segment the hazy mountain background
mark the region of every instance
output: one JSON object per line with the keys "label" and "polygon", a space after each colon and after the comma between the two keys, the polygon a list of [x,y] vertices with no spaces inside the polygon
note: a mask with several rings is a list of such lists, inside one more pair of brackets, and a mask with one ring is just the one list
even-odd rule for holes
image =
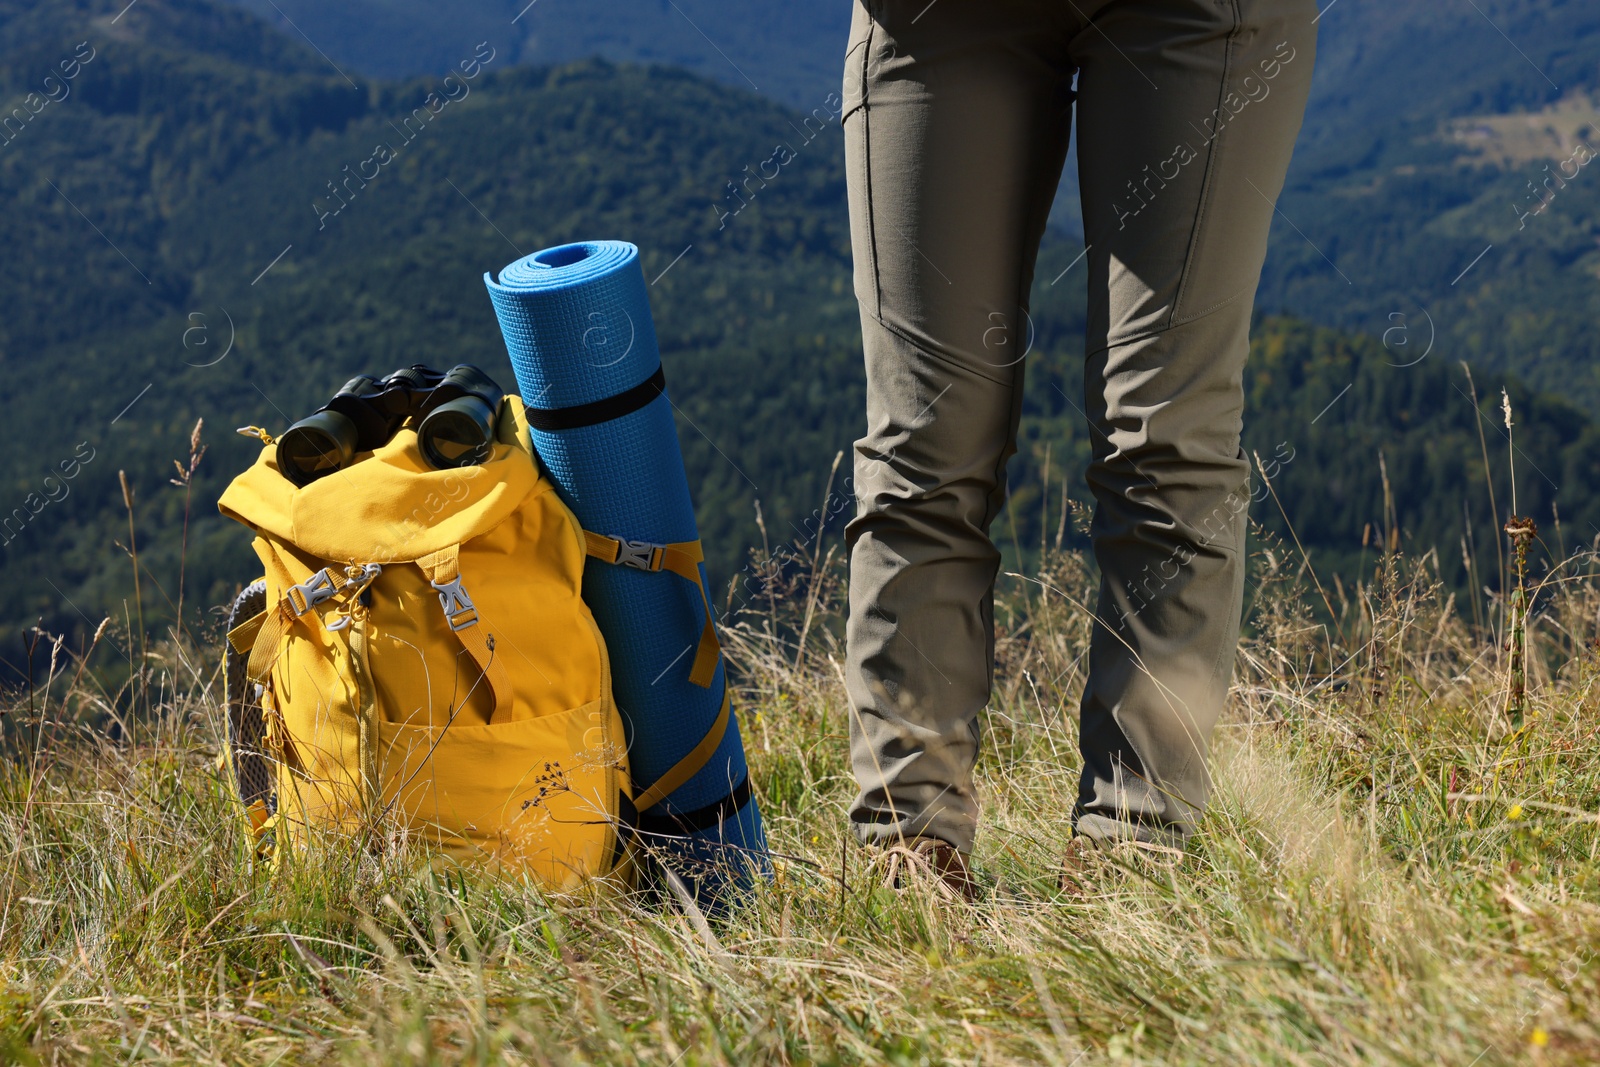
{"label": "hazy mountain background", "polygon": [[[573,238],[622,237],[640,245],[714,580],[723,587],[758,543],[757,500],[772,542],[810,535],[833,457],[861,430],[861,382],[837,125],[812,135],[801,118],[835,89],[849,8],[682,0],[536,0],[535,4],[159,0],[0,3],[1,182],[0,402],[0,660],[20,665],[23,627],[75,633],[133,608],[129,527],[118,471],[131,483],[148,623],[176,603],[186,493],[168,482],[200,416],[209,448],[194,486],[183,580],[188,625],[251,576],[246,537],[215,516],[215,497],[253,451],[232,429],[252,422],[279,431],[356,372],[471,358],[512,381],[480,275],[524,253]],[[1600,9],[1552,0],[1337,0],[1325,7],[1313,99],[1269,252],[1249,388],[1249,447],[1281,457],[1277,498],[1324,575],[1360,576],[1390,529],[1409,551],[1437,547],[1462,591],[1497,584],[1481,428],[1504,517],[1510,485],[1496,403],[1503,383],[1517,405],[1518,506],[1569,548],[1600,534],[1599,406],[1600,167],[1551,181],[1581,137],[1600,150]],[[1062,529],[1062,491],[1082,501],[1081,274],[1050,284],[1081,252],[1070,174],[1038,270],[1035,343],[1013,502],[996,533],[1015,557]],[[725,184],[782,142],[797,158],[725,228],[717,227]],[[466,62],[468,91],[423,122],[414,111]],[[339,200],[332,190],[384,143],[394,160]],[[1270,498],[1253,512],[1269,530],[1288,530]],[[1458,360],[1475,367],[1478,409]]]}

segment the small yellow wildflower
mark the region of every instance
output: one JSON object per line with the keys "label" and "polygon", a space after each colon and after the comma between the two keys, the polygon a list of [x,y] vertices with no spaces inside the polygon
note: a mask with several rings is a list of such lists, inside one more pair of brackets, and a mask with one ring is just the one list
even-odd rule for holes
{"label": "small yellow wildflower", "polygon": [[1506,819],[1513,821],[1519,819],[1523,813],[1523,807],[1519,804],[1514,804],[1507,812]]}
{"label": "small yellow wildflower", "polygon": [[1544,1028],[1537,1027],[1532,1031],[1531,1038],[1531,1043],[1537,1047],[1543,1048],[1547,1046],[1549,1042],[1549,1034]]}

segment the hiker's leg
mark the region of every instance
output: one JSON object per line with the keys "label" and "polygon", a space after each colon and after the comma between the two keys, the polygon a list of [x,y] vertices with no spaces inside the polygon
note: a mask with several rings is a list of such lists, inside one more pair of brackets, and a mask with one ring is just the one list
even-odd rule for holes
{"label": "hiker's leg", "polygon": [[1181,840],[1194,826],[1209,793],[1206,746],[1227,694],[1240,621],[1249,463],[1240,448],[1242,382],[1251,312],[1270,223],[1302,116],[1313,64],[1316,6],[1309,0],[1112,0],[1071,44],[1079,75],[1079,160],[1090,278],[1086,395],[1094,446],[1089,478],[1097,503],[1092,535],[1102,581],[1080,724],[1084,760],[1076,826],[1089,837]]}
{"label": "hiker's leg", "polygon": [[867,378],[867,430],[855,447],[854,480],[859,512],[847,529],[851,566],[847,669],[852,762],[861,790],[850,812],[857,834],[868,843],[929,835],[969,851],[978,813],[970,777],[992,673],[992,589],[1000,556],[986,534],[1004,496],[1004,464],[1013,453],[1029,327],[1024,312],[1037,249],[1064,158],[1070,121],[1070,75],[1064,56],[1066,34],[1054,2],[863,0],[857,4],[846,68],[844,118],[856,295],[860,304]]}

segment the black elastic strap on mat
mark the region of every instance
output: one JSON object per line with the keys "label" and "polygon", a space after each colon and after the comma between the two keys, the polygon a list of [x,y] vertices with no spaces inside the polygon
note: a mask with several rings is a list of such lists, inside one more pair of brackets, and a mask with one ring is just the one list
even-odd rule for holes
{"label": "black elastic strap on mat", "polygon": [[600,400],[558,409],[524,408],[528,422],[533,429],[545,432],[562,431],[595,425],[627,415],[644,407],[665,391],[664,369],[659,365],[654,374],[643,382],[622,392]]}
{"label": "black elastic strap on mat", "polygon": [[684,835],[706,829],[733,820],[750,799],[751,791],[748,775],[727,797],[700,808],[688,812],[660,815],[638,815],[637,828],[645,834]]}

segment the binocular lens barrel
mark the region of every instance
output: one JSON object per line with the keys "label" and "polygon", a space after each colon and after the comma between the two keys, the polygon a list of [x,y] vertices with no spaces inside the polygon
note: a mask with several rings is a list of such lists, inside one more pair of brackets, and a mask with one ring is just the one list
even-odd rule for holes
{"label": "binocular lens barrel", "polygon": [[468,395],[440,405],[425,417],[418,429],[419,446],[424,456],[435,469],[449,469],[484,463],[489,459],[493,441],[497,411],[481,398]]}
{"label": "binocular lens barrel", "polygon": [[277,459],[280,472],[294,484],[301,488],[350,464],[355,456],[358,432],[353,420],[337,412],[321,411],[295,423],[280,439],[277,445]]}

